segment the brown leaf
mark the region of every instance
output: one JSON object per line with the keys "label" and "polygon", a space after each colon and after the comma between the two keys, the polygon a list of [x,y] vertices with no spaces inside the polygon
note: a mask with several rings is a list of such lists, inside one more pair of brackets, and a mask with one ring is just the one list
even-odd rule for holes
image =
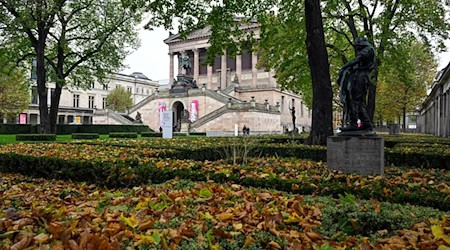
{"label": "brown leaf", "polygon": [[21,239],[9,249],[14,250],[21,250],[25,248],[31,243],[32,239],[32,237],[28,235],[23,234],[16,236],[16,239]]}
{"label": "brown leaf", "polygon": [[138,228],[140,231],[144,231],[151,228],[153,226],[154,222],[155,221],[151,218],[149,218],[144,220],[139,223]]}
{"label": "brown leaf", "polygon": [[72,239],[68,241],[68,244],[71,250],[78,250],[80,249],[78,245],[75,241],[75,240]]}
{"label": "brown leaf", "polygon": [[282,249],[280,245],[277,243],[273,241],[271,241],[271,243],[270,241],[268,245],[272,248],[270,249],[275,249],[277,250]]}

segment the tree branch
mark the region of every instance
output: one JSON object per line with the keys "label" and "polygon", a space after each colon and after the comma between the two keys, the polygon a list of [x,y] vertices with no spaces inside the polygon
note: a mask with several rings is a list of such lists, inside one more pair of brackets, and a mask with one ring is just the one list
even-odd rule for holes
{"label": "tree branch", "polygon": [[[353,38],[352,40],[359,36],[358,35],[354,20],[353,15],[350,15],[348,19],[345,21],[349,28]],[[352,10],[349,2],[346,1],[348,0],[342,0],[349,14],[350,13],[354,12]]]}
{"label": "tree branch", "polygon": [[333,27],[331,27],[332,30],[339,34],[344,36],[349,43],[350,44],[351,44],[352,46],[353,42],[348,35],[344,32]]}
{"label": "tree branch", "polygon": [[345,54],[342,50],[335,46],[331,44],[326,44],[326,48],[327,47],[335,51],[341,59],[344,65],[345,64],[349,61],[348,60]]}
{"label": "tree branch", "polygon": [[115,32],[116,32],[119,27],[128,19],[126,18],[124,18],[124,19],[111,29],[110,32],[107,33],[100,42],[95,48],[95,49],[88,52],[77,61],[74,63],[72,65],[63,75],[65,77],[66,77],[77,67],[82,63],[88,59],[92,56],[101,51],[101,50],[103,46],[107,41],[110,36]]}

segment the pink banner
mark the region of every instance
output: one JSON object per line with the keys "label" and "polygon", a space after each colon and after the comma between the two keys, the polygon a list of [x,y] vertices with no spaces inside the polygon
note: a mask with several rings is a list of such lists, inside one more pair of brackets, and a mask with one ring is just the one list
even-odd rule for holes
{"label": "pink banner", "polygon": [[162,127],[163,123],[162,125],[163,117],[162,112],[165,111],[166,111],[166,103],[161,101],[160,101],[158,105],[159,122],[159,127]]}
{"label": "pink banner", "polygon": [[190,105],[189,116],[190,114],[190,120],[191,122],[195,122],[198,118],[199,103],[198,100],[192,100],[191,104]]}
{"label": "pink banner", "polygon": [[21,113],[19,116],[19,124],[26,124],[27,122],[27,114]]}

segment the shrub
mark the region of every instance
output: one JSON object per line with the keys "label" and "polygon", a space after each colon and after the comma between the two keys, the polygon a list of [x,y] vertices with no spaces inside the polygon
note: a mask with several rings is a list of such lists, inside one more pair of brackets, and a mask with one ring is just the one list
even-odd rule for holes
{"label": "shrub", "polygon": [[111,125],[93,124],[73,125],[61,124],[57,124],[57,134],[62,134],[85,133],[89,133],[108,134],[114,132],[137,132],[135,133],[144,132],[148,132],[153,131],[146,125]]}
{"label": "shrub", "polygon": [[24,124],[0,124],[0,134],[24,134],[37,133],[38,128],[37,130],[38,125]]}
{"label": "shrub", "polygon": [[99,138],[99,134],[97,133],[73,133],[72,135],[72,139],[97,139]]}
{"label": "shrub", "polygon": [[134,132],[111,132],[113,133],[109,133],[109,137],[112,138],[136,138],[138,137],[138,133]]}
{"label": "shrub", "polygon": [[189,135],[196,136],[206,136],[206,132],[190,132]]}
{"label": "shrub", "polygon": [[162,137],[162,133],[152,132],[141,132],[141,137]]}
{"label": "shrub", "polygon": [[56,137],[56,135],[54,134],[17,134],[16,137],[16,141],[55,141]]}
{"label": "shrub", "polygon": [[323,218],[321,226],[319,228],[320,233],[331,238],[341,237],[361,235],[366,236],[374,236],[380,231],[385,230],[390,234],[397,230],[405,228],[411,228],[413,224],[421,221],[425,221],[431,217],[437,217],[440,212],[434,209],[416,206],[406,206],[398,204],[384,203],[379,203],[375,200],[367,201],[342,201],[342,198],[340,204],[326,206],[322,211]]}

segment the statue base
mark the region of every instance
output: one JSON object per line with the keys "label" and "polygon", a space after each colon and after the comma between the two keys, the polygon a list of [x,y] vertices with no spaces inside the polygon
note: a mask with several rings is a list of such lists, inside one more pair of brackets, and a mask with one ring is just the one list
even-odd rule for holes
{"label": "statue base", "polygon": [[180,132],[183,133],[187,133],[189,132],[190,124],[191,123],[187,123],[183,122],[181,124]]}
{"label": "statue base", "polygon": [[170,93],[184,93],[193,88],[198,88],[196,82],[193,78],[192,76],[187,75],[183,74],[179,74],[177,77],[177,81],[176,79],[170,90]]}
{"label": "statue base", "polygon": [[384,174],[384,138],[377,136],[352,136],[340,135],[338,136],[331,136],[327,138],[327,162],[329,170],[337,170],[346,173],[354,173],[363,175]]}
{"label": "statue base", "polygon": [[337,133],[338,136],[375,136],[376,134],[376,132],[374,131],[368,131],[356,130],[354,131],[345,131]]}

